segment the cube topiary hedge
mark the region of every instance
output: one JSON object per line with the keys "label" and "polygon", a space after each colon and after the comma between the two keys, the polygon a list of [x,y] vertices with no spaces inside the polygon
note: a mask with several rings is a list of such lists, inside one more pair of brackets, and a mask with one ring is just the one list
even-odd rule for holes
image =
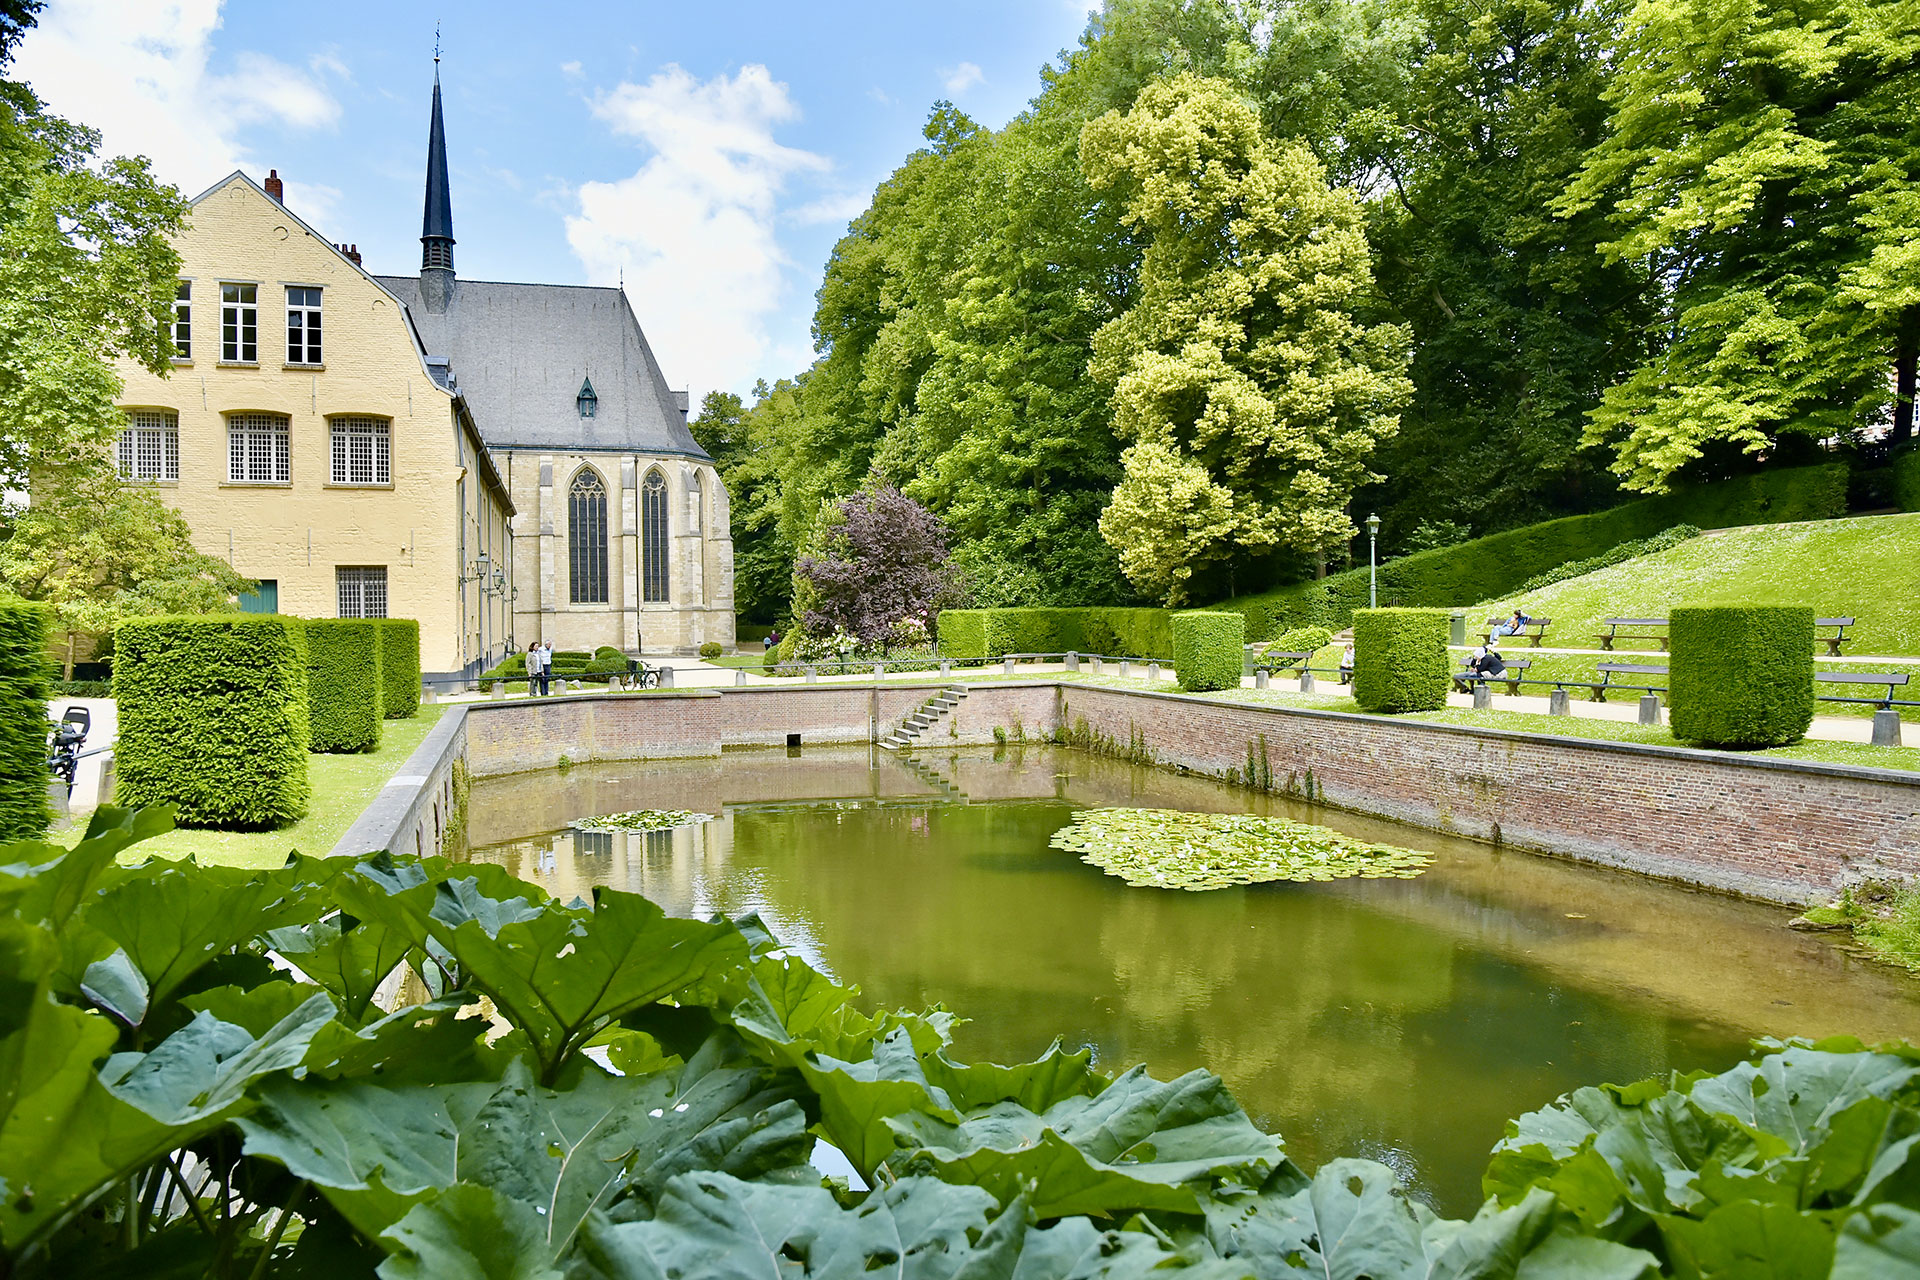
{"label": "cube topiary hedge", "polygon": [[1443,609],[1360,609],[1353,614],[1354,649],[1353,688],[1355,700],[1363,711],[1391,714],[1444,709],[1450,676],[1447,648],[1450,613]]}
{"label": "cube topiary hedge", "polygon": [[1729,747],[1785,746],[1802,738],[1814,715],[1814,610],[1809,607],[1677,607],[1670,612],[1670,723],[1673,734],[1682,740]]}
{"label": "cube topiary hedge", "polygon": [[47,658],[47,615],[42,606],[18,601],[0,602],[0,842],[44,836],[51,817],[47,802],[49,775],[46,762],[48,725],[46,711],[50,674]]}
{"label": "cube topiary hedge", "polygon": [[313,619],[306,624],[309,665],[311,738],[310,750],[316,753],[355,753],[373,751],[379,746],[383,714],[381,657],[382,625],[381,619]]}
{"label": "cube topiary hedge", "polygon": [[244,830],[272,829],[290,824],[306,814],[309,798],[307,653],[301,621],[277,615],[130,618],[118,624],[113,688],[117,705],[116,804],[129,807],[172,803],[182,825]]}
{"label": "cube topiary hedge", "polygon": [[417,714],[421,697],[421,679],[419,623],[411,619],[382,619],[380,623],[380,654],[383,715],[390,719],[412,718]]}
{"label": "cube topiary hedge", "polygon": [[1183,690],[1197,692],[1239,687],[1244,660],[1245,620],[1241,614],[1226,612],[1187,612],[1172,616],[1170,627],[1177,681]]}

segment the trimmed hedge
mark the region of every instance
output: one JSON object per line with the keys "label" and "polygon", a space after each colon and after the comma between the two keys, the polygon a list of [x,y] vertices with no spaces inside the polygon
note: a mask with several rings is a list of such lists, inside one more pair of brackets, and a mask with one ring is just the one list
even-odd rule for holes
{"label": "trimmed hedge", "polygon": [[301,621],[277,615],[241,614],[126,619],[115,628],[117,651],[113,686],[118,718],[115,803],[129,808],[171,803],[181,825],[243,830],[273,829],[304,817],[309,802],[308,751],[310,738],[306,642]]}
{"label": "trimmed hedge", "polygon": [[[1593,514],[1562,518],[1384,562],[1378,568],[1378,596],[1383,602],[1410,607],[1460,607],[1517,593],[1521,585],[1566,563],[1600,556],[1622,543],[1646,539],[1682,523],[1709,529],[1751,524],[1823,520],[1847,513],[1848,468],[1837,463],[1765,472],[1676,491]],[[1212,605],[1247,615],[1249,636],[1263,639],[1285,628],[1313,625],[1342,629],[1368,600],[1368,569],[1364,566],[1323,578]]]}
{"label": "trimmed hedge", "polygon": [[378,749],[383,715],[381,654],[382,628],[381,619],[315,619],[306,623],[309,660],[311,751],[317,753],[357,753]]}
{"label": "trimmed hedge", "polygon": [[51,818],[48,802],[47,736],[50,727],[46,717],[49,680],[47,657],[47,615],[43,606],[19,601],[0,602],[0,842],[42,837],[46,832]]}
{"label": "trimmed hedge", "polygon": [[941,655],[959,661],[995,659],[1007,653],[1040,652],[1075,652],[1166,660],[1174,658],[1170,610],[1155,608],[1077,607],[1069,608],[1005,608],[941,611],[935,622]]}
{"label": "trimmed hedge", "polygon": [[1893,474],[1893,496],[1901,510],[1909,512],[1920,511],[1920,447],[1908,449],[1897,458],[1890,468]]}
{"label": "trimmed hedge", "polygon": [[1193,693],[1240,687],[1244,659],[1245,620],[1242,615],[1230,612],[1187,612],[1174,615],[1170,627],[1176,675],[1180,688]]}
{"label": "trimmed hedge", "polygon": [[719,642],[708,641],[701,644],[698,650],[699,656],[704,659],[710,659],[720,657],[725,650]]}
{"label": "trimmed hedge", "polygon": [[1392,714],[1444,709],[1450,678],[1448,651],[1450,612],[1438,609],[1383,608],[1357,610],[1353,615],[1354,648],[1353,695],[1363,711]]}
{"label": "trimmed hedge", "polygon": [[1814,610],[1809,607],[1774,606],[1674,608],[1670,613],[1670,725],[1676,738],[1718,746],[1755,748],[1787,745],[1802,739],[1814,716]]}
{"label": "trimmed hedge", "polygon": [[407,719],[417,715],[421,697],[421,676],[419,622],[411,619],[381,619],[380,660],[383,714],[387,719]]}

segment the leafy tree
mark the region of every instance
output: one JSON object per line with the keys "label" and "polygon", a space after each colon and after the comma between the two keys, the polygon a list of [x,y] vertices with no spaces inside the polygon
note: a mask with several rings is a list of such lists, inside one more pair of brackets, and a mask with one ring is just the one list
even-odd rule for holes
{"label": "leafy tree", "polygon": [[711,390],[703,398],[699,413],[688,423],[689,429],[695,440],[714,461],[716,469],[724,473],[737,462],[745,444],[744,422],[746,410],[740,396],[731,392]]}
{"label": "leafy tree", "polygon": [[51,604],[57,627],[68,632],[67,663],[69,674],[74,655],[74,632],[107,633],[120,618],[134,615],[217,612],[231,608],[236,594],[256,587],[222,560],[195,551],[185,519],[148,486],[122,486],[114,472],[90,468],[68,471],[61,485],[40,490],[32,504],[17,515],[10,537],[0,543],[0,585],[22,598]]}
{"label": "leafy tree", "polygon": [[945,526],[937,517],[890,485],[880,487],[841,499],[817,523],[819,553],[802,555],[795,564],[796,606],[804,629],[819,636],[841,631],[869,644],[882,644],[902,620],[918,621],[931,635],[934,611],[953,602],[954,585]]}
{"label": "leafy tree", "polygon": [[1587,417],[1605,391],[1645,354],[1654,291],[1638,264],[1607,260],[1595,250],[1611,231],[1599,209],[1557,218],[1550,209],[1605,131],[1613,14],[1579,0],[1508,0],[1469,9],[1428,0],[1405,6],[1421,37],[1406,53],[1404,97],[1394,108],[1393,137],[1382,146],[1368,226],[1379,290],[1413,336],[1413,396],[1376,468],[1387,478],[1360,499],[1384,517],[1386,542],[1399,553],[1418,549],[1411,532],[1438,509],[1484,533],[1609,504],[1617,493],[1603,450],[1581,448]]}
{"label": "leafy tree", "polygon": [[1594,410],[1587,439],[1615,446],[1614,468],[1631,489],[1656,490],[1714,445],[1770,456],[1788,442],[1846,438],[1891,421],[1895,386],[1911,391],[1920,297],[1920,199],[1920,25],[1908,0],[1639,0],[1627,15],[1615,55],[1620,69],[1604,93],[1610,108],[1608,130],[1554,208],[1569,217],[1600,208],[1615,232],[1601,247],[1609,260],[1633,263],[1660,284],[1664,304],[1655,326],[1664,340]]}
{"label": "leafy tree", "polygon": [[1134,305],[1095,336],[1091,374],[1112,389],[1116,431],[1125,442],[1124,476],[1100,525],[1133,583],[1173,604],[1189,595],[1196,575],[1226,569],[1237,556],[1279,551],[1320,558],[1353,536],[1345,507],[1354,486],[1372,477],[1366,466],[1377,443],[1396,429],[1395,412],[1408,396],[1404,329],[1361,322],[1354,310],[1372,285],[1361,206],[1353,191],[1328,187],[1323,166],[1304,145],[1271,141],[1252,110],[1226,82],[1183,74],[1145,88],[1127,114],[1111,112],[1085,127],[1081,164],[1093,187],[1119,191],[1127,221],[1150,235]]}

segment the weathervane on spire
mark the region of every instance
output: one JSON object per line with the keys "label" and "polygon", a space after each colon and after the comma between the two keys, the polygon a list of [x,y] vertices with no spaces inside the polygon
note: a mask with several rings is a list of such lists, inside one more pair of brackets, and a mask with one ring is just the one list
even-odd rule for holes
{"label": "weathervane on spire", "polygon": [[436,21],[434,54],[432,59],[437,67],[441,60],[441,25],[439,21]]}

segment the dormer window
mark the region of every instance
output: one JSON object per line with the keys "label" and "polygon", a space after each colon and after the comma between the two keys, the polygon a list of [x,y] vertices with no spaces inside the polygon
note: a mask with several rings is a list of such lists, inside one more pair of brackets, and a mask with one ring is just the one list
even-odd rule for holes
{"label": "dormer window", "polygon": [[593,388],[589,377],[584,380],[576,399],[576,406],[580,417],[584,419],[594,417],[597,409],[597,395]]}

